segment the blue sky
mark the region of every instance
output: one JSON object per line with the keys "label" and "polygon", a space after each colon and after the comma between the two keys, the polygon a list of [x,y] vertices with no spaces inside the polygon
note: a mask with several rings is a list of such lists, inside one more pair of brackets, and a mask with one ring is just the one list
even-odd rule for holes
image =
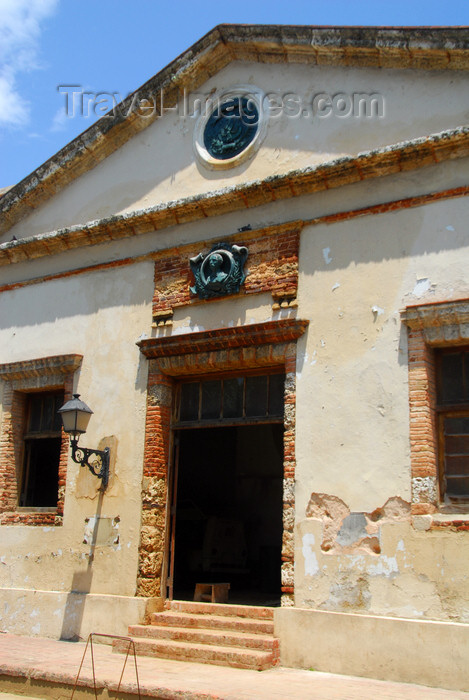
{"label": "blue sky", "polygon": [[17,183],[90,125],[96,116],[85,117],[78,114],[72,118],[65,116],[65,96],[57,89],[59,85],[79,85],[92,92],[117,92],[124,96],[133,91],[216,25],[220,23],[410,26],[469,25],[469,0],[329,0],[322,2],[311,0],[258,0],[227,2],[216,0],[180,0],[174,3],[167,0],[0,0],[0,188]]}

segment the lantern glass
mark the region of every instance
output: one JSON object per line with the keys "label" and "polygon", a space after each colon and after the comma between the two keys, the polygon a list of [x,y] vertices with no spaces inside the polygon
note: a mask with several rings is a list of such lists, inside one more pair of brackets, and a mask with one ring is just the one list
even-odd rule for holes
{"label": "lantern glass", "polygon": [[64,431],[72,435],[72,437],[77,438],[80,434],[85,433],[91,416],[93,412],[84,402],[79,399],[79,394],[74,394],[72,399],[64,404],[59,410],[62,418]]}

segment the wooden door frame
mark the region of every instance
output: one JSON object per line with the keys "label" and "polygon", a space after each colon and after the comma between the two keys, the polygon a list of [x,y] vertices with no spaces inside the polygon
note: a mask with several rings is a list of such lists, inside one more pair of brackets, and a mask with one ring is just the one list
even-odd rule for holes
{"label": "wooden door frame", "polygon": [[[173,447],[168,472],[168,495],[167,508],[169,513],[168,534],[166,539],[165,556],[162,578],[165,582],[167,600],[173,600],[174,586],[174,570],[176,551],[176,541],[178,482],[180,471],[180,433],[185,431],[204,430],[214,430],[222,428],[236,428],[251,427],[263,425],[275,425],[285,427],[284,410],[282,419],[267,416],[261,419],[256,418],[239,420],[227,419],[193,421],[192,425],[175,423],[172,427]],[[250,373],[228,373],[224,372],[210,375],[203,378],[219,379],[229,377],[249,376]],[[282,365],[264,372],[259,370],[255,371],[256,376],[268,376],[274,373],[283,375],[285,384],[285,377]],[[179,392],[181,381],[174,385],[174,393],[176,397],[173,414],[175,417],[180,407],[181,396]],[[184,381],[201,381],[201,375],[195,375],[190,377],[184,377]]]}

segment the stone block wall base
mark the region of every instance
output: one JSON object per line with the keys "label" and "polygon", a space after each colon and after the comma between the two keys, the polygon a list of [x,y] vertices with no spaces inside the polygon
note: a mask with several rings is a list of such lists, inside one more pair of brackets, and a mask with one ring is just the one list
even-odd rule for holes
{"label": "stone block wall base", "polygon": [[441,621],[417,620],[292,608],[275,608],[274,619],[275,636],[280,639],[280,661],[282,665],[340,674],[360,676],[384,680],[412,683],[454,690],[469,691],[469,624],[454,623]]}
{"label": "stone block wall base", "polygon": [[128,632],[128,624],[143,624],[146,617],[158,607],[153,599],[114,595],[4,588],[0,588],[0,630],[14,634],[69,640],[86,640],[90,633],[108,634],[125,636]]}

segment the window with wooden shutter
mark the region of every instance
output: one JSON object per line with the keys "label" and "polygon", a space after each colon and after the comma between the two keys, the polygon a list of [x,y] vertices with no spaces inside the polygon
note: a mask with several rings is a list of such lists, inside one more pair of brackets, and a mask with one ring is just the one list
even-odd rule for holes
{"label": "window with wooden shutter", "polygon": [[460,348],[442,349],[436,350],[437,407],[439,440],[440,487],[441,497],[450,502],[469,501],[469,348]]}
{"label": "window with wooden shutter", "polygon": [[57,412],[64,400],[64,392],[41,392],[28,394],[26,420],[24,438],[24,446],[23,467],[19,500],[19,507],[52,508],[57,507],[58,493],[58,482],[59,464],[62,438],[60,416]]}

